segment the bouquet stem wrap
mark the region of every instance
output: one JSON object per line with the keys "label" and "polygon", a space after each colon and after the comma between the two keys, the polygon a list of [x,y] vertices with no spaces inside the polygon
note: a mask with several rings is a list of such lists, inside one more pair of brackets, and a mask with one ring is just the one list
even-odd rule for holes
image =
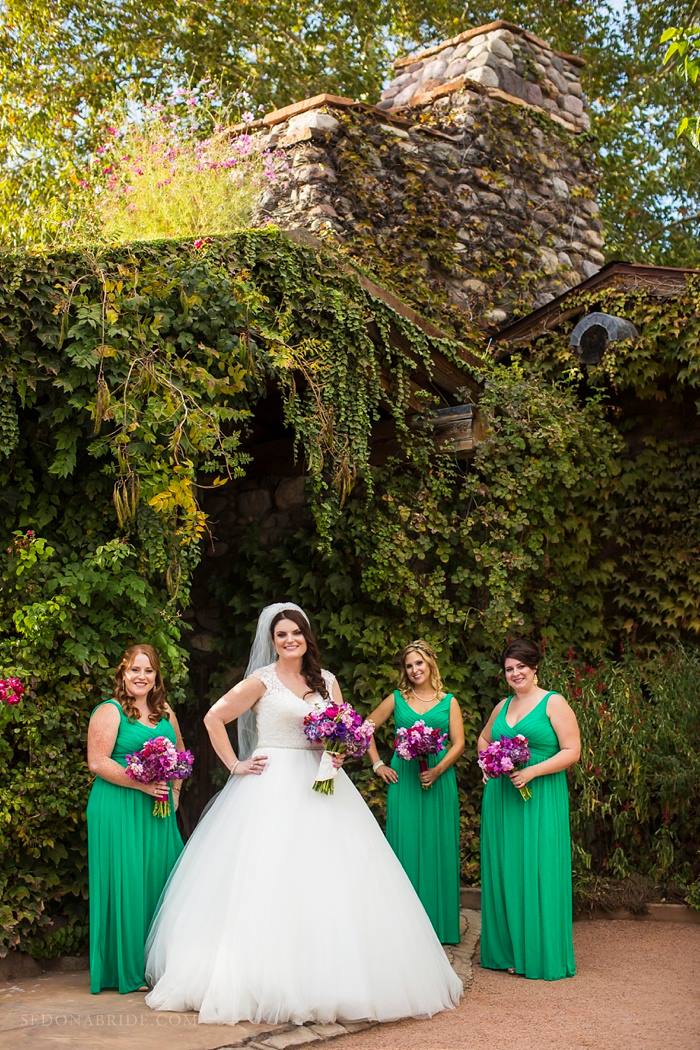
{"label": "bouquet stem wrap", "polygon": [[334,781],[340,771],[333,763],[333,754],[339,753],[339,749],[327,748],[322,753],[317,774],[313,785],[313,789],[323,794],[332,794],[334,790]]}

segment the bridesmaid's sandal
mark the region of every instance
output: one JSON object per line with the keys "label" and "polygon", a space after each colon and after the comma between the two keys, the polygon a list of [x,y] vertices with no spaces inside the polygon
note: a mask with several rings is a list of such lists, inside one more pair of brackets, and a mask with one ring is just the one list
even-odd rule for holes
{"label": "bridesmaid's sandal", "polygon": [[511,967],[510,967],[505,971],[510,975],[515,975],[516,973],[515,969]]}

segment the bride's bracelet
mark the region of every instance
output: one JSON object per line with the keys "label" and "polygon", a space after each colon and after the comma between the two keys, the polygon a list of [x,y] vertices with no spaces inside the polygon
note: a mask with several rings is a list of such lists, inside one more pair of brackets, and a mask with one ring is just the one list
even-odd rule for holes
{"label": "bride's bracelet", "polygon": [[381,766],[385,765],[385,763],[382,759],[378,759],[377,761],[373,763],[372,768],[373,772],[377,773],[377,771]]}
{"label": "bride's bracelet", "polygon": [[237,768],[240,763],[240,759],[235,759],[233,764],[229,770],[229,775],[232,776],[234,775]]}

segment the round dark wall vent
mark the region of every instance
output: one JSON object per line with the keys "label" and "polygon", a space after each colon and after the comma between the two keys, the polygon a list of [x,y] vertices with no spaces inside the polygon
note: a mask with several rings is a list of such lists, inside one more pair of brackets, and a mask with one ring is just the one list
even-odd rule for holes
{"label": "round dark wall vent", "polygon": [[570,337],[570,346],[578,352],[582,364],[588,365],[599,363],[610,342],[637,337],[639,333],[635,326],[628,320],[600,312],[594,312],[587,315],[579,321],[573,330]]}

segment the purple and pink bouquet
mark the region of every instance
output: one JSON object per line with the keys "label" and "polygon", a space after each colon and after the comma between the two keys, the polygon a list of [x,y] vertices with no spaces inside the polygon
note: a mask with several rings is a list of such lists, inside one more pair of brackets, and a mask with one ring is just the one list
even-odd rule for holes
{"label": "purple and pink bouquet", "polygon": [[331,755],[341,753],[356,757],[364,755],[368,749],[374,732],[374,724],[360,715],[350,704],[344,702],[339,704],[330,702],[324,707],[315,707],[305,717],[303,723],[304,733],[310,741],[323,743],[324,750],[316,779],[313,785],[314,790],[326,794],[332,794],[334,790],[334,781],[337,771],[332,762]]}
{"label": "purple and pink bouquet", "polygon": [[0,701],[10,705],[14,705],[19,703],[25,691],[25,687],[21,680],[15,676],[0,679]]}
{"label": "purple and pink bouquet", "polygon": [[[412,726],[397,728],[394,746],[395,752],[406,761],[417,759],[420,773],[428,769],[427,755],[437,754],[444,749],[449,735],[436,727],[428,727],[422,719],[416,721]],[[431,785],[421,785],[426,789]]]}
{"label": "purple and pink bouquet", "polygon": [[[126,774],[132,779],[141,783],[152,783],[163,780],[183,780],[191,775],[195,757],[189,750],[178,751],[173,743],[164,736],[159,736],[147,741],[140,751],[127,755]],[[166,817],[170,815],[170,804],[167,795],[156,799],[153,810],[153,816]]]}
{"label": "purple and pink bouquet", "polygon": [[[479,752],[478,764],[490,780],[504,775],[508,776],[514,771],[527,765],[530,758],[530,752],[527,738],[520,733],[513,738],[505,737],[490,743],[486,749]],[[529,786],[518,789],[523,799],[527,801],[533,796]]]}

